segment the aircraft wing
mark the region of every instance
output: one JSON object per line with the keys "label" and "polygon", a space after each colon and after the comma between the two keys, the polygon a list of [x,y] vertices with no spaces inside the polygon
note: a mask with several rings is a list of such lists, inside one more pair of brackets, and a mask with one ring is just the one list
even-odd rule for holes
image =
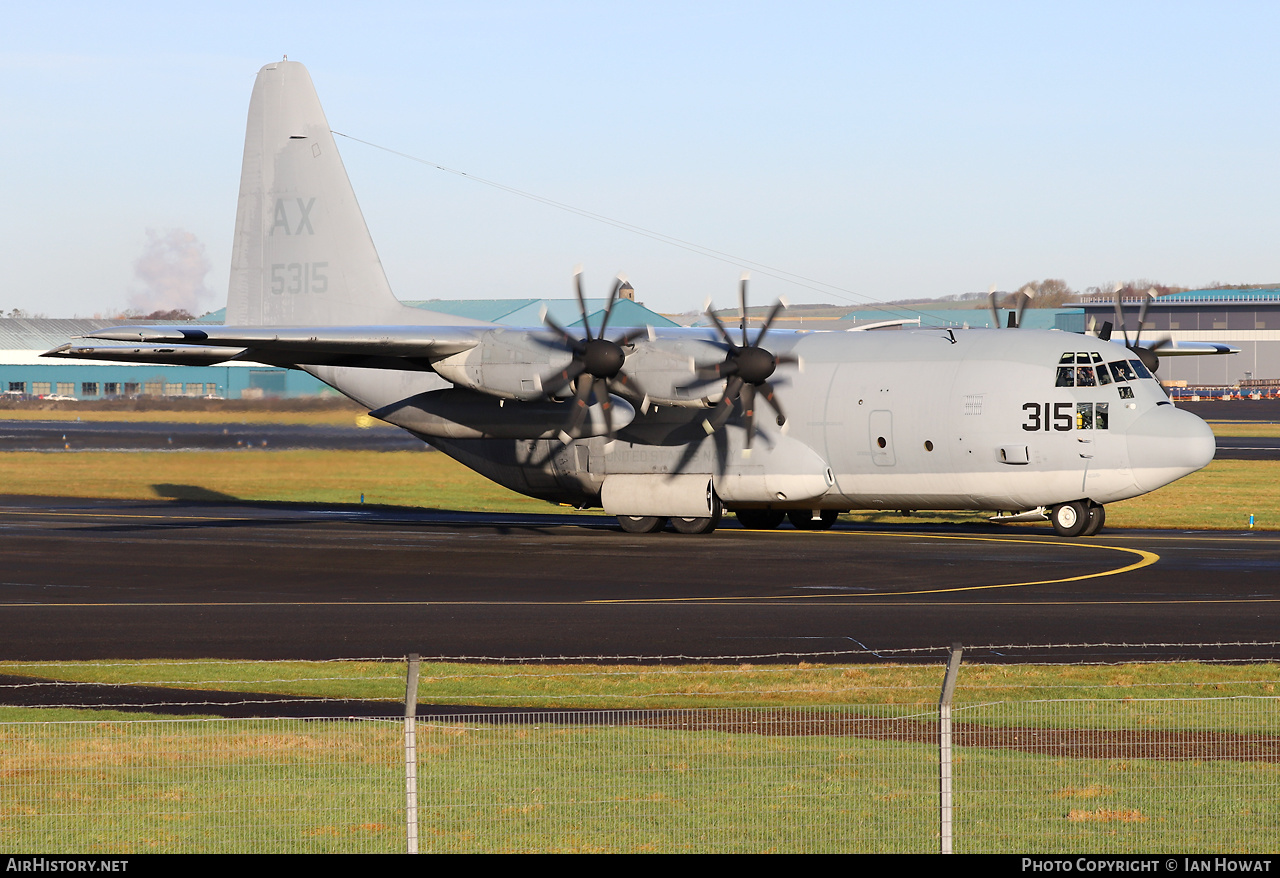
{"label": "aircraft wing", "polygon": [[212,365],[235,359],[287,367],[317,365],[413,370],[427,368],[430,361],[469,350],[480,344],[480,331],[491,327],[419,326],[234,327],[185,325],[181,326],[127,326],[108,328],[82,337],[110,341],[144,343],[138,347],[86,347],[66,345],[46,353],[47,357],[196,365]]}
{"label": "aircraft wing", "polygon": [[1167,341],[1163,343],[1157,342],[1148,343],[1144,342],[1139,345],[1143,348],[1153,350],[1161,358],[1171,356],[1196,356],[1234,354],[1240,352],[1239,348],[1228,344],[1211,342],[1181,341]]}

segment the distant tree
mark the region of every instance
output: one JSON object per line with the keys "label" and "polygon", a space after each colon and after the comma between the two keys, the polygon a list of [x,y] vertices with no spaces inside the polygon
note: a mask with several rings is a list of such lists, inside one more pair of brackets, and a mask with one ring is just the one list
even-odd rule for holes
{"label": "distant tree", "polygon": [[[1028,291],[1033,294],[1028,306],[1032,308],[1056,308],[1063,307],[1067,301],[1075,297],[1077,293],[1069,287],[1065,280],[1059,279],[1046,279],[1042,281],[1031,281],[1019,287],[1018,291]],[[1013,307],[1011,298],[1005,307]],[[981,307],[986,307],[986,302],[982,301]],[[1001,304],[999,295],[996,303]]]}
{"label": "distant tree", "polygon": [[193,315],[185,309],[175,309],[171,310],[158,310],[148,314],[140,319],[164,321],[189,321],[194,319]]}

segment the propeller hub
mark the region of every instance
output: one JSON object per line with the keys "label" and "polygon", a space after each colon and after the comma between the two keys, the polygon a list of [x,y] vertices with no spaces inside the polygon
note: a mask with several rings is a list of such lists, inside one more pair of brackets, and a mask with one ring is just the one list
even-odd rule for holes
{"label": "propeller hub", "polygon": [[1129,349],[1138,356],[1139,360],[1153,373],[1157,371],[1159,366],[1159,357],[1155,351],[1147,348],[1140,348],[1135,346]]}
{"label": "propeller hub", "polygon": [[594,377],[607,380],[615,377],[622,369],[625,359],[625,354],[620,345],[608,339],[599,338],[585,342],[582,361],[586,371]]}
{"label": "propeller hub", "polygon": [[738,375],[746,382],[755,385],[759,385],[765,382],[775,371],[777,364],[775,356],[770,352],[762,348],[752,346],[741,349],[736,357]]}

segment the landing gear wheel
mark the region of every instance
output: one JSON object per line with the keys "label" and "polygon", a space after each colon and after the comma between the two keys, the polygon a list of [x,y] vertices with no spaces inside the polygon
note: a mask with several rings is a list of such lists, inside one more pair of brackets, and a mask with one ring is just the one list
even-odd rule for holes
{"label": "landing gear wheel", "polygon": [[794,527],[799,530],[828,530],[833,526],[839,515],[839,510],[821,510],[819,519],[813,519],[811,510],[792,510],[787,513],[787,518]]}
{"label": "landing gear wheel", "polygon": [[1090,507],[1086,501],[1075,501],[1075,502],[1057,505],[1051,510],[1051,521],[1056,534],[1063,537],[1078,537],[1084,533],[1090,522]]}
{"label": "landing gear wheel", "polygon": [[1105,520],[1105,508],[1101,505],[1091,504],[1089,508],[1089,516],[1087,525],[1081,535],[1084,536],[1093,536],[1101,530]]}
{"label": "landing gear wheel", "polygon": [[786,517],[786,513],[780,510],[758,509],[740,509],[734,511],[739,523],[743,528],[755,530],[767,530],[776,529]]}
{"label": "landing gear wheel", "polygon": [[645,534],[652,533],[662,530],[666,523],[666,519],[661,517],[631,516],[618,515],[617,519],[620,526],[625,532],[635,534]]}
{"label": "landing gear wheel", "polygon": [[711,516],[704,518],[693,518],[671,517],[670,522],[674,530],[683,534],[705,534],[714,531],[719,525],[723,511],[720,499],[712,494],[711,503]]}

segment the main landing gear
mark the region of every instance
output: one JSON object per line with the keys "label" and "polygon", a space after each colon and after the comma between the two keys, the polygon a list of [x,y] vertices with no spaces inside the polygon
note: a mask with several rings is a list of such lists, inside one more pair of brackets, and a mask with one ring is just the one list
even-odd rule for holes
{"label": "main landing gear", "polygon": [[1055,533],[1060,536],[1067,537],[1092,536],[1100,532],[1105,520],[1105,508],[1088,500],[1081,500],[1054,506],[1051,511],[1050,517]]}
{"label": "main landing gear", "polygon": [[683,534],[698,535],[713,532],[718,526],[721,520],[723,510],[719,498],[713,498],[711,516],[707,517],[670,517],[628,516],[622,515],[616,516],[618,523],[625,532],[635,534],[647,534],[661,531],[669,522],[675,531]]}

